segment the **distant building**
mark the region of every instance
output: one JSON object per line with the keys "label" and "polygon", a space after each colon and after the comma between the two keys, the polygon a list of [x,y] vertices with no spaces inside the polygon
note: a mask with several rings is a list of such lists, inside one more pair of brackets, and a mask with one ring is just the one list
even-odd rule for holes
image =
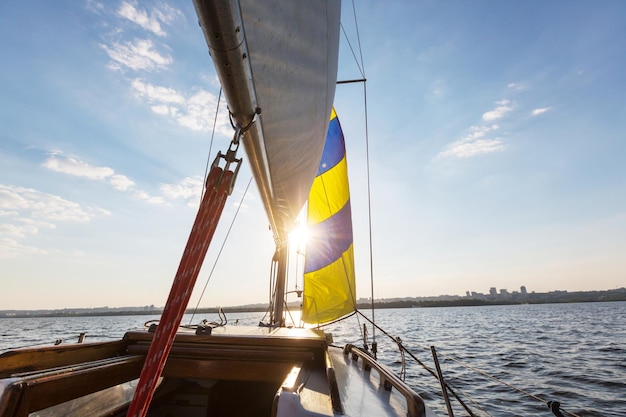
{"label": "distant building", "polygon": [[527,295],[527,291],[526,287],[522,285],[520,288],[520,290],[521,294],[526,295]]}
{"label": "distant building", "polygon": [[500,289],[500,295],[504,296],[508,296],[509,294],[507,289]]}
{"label": "distant building", "polygon": [[491,287],[489,291],[490,295],[495,297],[496,295],[497,297],[497,291],[496,287]]}
{"label": "distant building", "polygon": [[471,297],[471,295],[470,291],[466,291],[466,297]]}

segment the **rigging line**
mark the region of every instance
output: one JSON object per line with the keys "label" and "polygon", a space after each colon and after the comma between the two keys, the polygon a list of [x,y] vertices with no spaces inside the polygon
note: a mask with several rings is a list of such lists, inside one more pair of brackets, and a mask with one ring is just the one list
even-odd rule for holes
{"label": "rigging line", "polygon": [[[538,401],[548,405],[550,401],[545,400],[523,389],[516,387],[513,385],[494,376],[490,375],[483,371],[468,364],[467,364],[452,356],[444,354],[441,355],[446,358],[451,360],[486,377],[502,384],[514,390],[524,394]],[[573,417],[580,417],[575,414],[562,409],[560,411]]]}
{"label": "rigging line", "polygon": [[[353,315],[357,314],[357,310],[356,310],[351,313],[347,315],[333,321],[326,323],[320,324],[316,327],[319,329],[332,325],[347,319],[353,316]],[[358,315],[357,318],[358,320]]]}
{"label": "rigging line", "polygon": [[362,77],[365,78],[364,73],[364,71],[360,64],[355,52],[344,28],[343,24],[340,24],[343,33],[349,48],[350,48],[353,57],[359,71]]}
{"label": "rigging line", "polygon": [[359,31],[358,20],[356,14],[355,2],[356,1],[352,0],[353,12],[357,37],[358,46],[359,48],[359,54],[361,61],[362,72],[364,79],[365,77],[365,68],[363,60],[363,55],[361,45],[360,35]]}
{"label": "rigging line", "polygon": [[211,162],[212,147],[216,128],[217,120],[218,115],[221,101],[222,91],[221,85],[220,87],[217,104],[215,114],[212,130],[209,149],[207,156],[207,160],[205,168],[204,178],[202,190],[200,198],[201,202],[206,190],[205,188],[206,184],[206,180]]}
{"label": "rigging line", "polygon": [[295,322],[290,308],[289,307],[287,298],[285,293],[284,299],[283,297],[283,302],[285,306],[285,311],[287,315],[291,318],[291,321],[293,325],[293,327],[299,327]]}
{"label": "rigging line", "polygon": [[[365,129],[366,155],[367,187],[368,215],[369,248],[370,260],[370,276],[372,320],[375,324],[374,277],[373,254],[372,232],[371,187],[370,173],[369,140],[368,118],[367,97],[367,83],[363,82]],[[372,336],[374,344],[376,341],[375,326],[374,328]]]}
{"label": "rigging line", "polygon": [[[438,380],[439,380],[436,372],[430,368],[420,360],[410,351],[402,344],[397,345],[406,353],[417,363],[422,366],[425,370]],[[473,412],[469,408],[456,392],[455,393],[456,388],[452,386],[446,381],[444,381],[446,388],[457,400],[470,415],[470,416],[474,416]],[[358,315],[361,315],[364,319],[368,321],[376,328],[393,341],[396,342],[395,338],[381,327],[377,325],[359,310],[357,310]],[[470,399],[470,401],[475,402],[470,397],[462,393],[463,396]]]}
{"label": "rigging line", "polygon": [[[403,345],[403,348],[407,354],[426,370],[428,372],[433,376],[438,379],[437,375],[435,371],[431,369],[416,357],[407,349]],[[367,321],[389,338],[395,343],[395,338],[381,327],[374,322],[366,316],[359,310],[356,312],[363,317]]]}
{"label": "rigging line", "polygon": [[250,185],[252,181],[252,177],[251,177],[242,196],[241,200],[234,215],[228,230],[210,272],[204,286],[197,303],[195,307],[189,322],[190,326],[193,319],[198,309],[200,303],[202,299],[207,288],[209,282],[211,278],[216,267],[231,231],[238,214],[242,205],[243,205],[243,201],[246,195]]}
{"label": "rigging line", "polygon": [[478,402],[455,386],[451,384],[446,380],[445,382],[448,389],[465,409],[471,417],[474,417],[475,415],[471,409],[461,400],[454,390],[457,391],[483,413],[491,417],[494,416],[486,410]]}

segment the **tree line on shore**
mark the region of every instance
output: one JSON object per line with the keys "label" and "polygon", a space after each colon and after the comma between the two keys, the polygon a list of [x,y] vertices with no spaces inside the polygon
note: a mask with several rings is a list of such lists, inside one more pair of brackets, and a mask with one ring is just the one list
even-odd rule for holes
{"label": "tree line on shore", "polygon": [[[564,303],[626,301],[626,288],[613,289],[615,290],[570,292],[564,291],[557,291],[545,293],[537,293],[519,294],[511,296],[451,297],[387,299],[375,300],[374,307],[378,309],[395,308],[418,308],[441,307],[502,305]],[[0,311],[0,318],[92,316],[152,315],[158,315],[162,312],[162,308],[150,306],[143,308],[139,307],[117,308],[90,308],[47,310],[8,310]],[[225,307],[221,309],[227,313],[263,312],[268,310],[267,304],[255,304],[246,306]],[[208,308],[200,308],[194,311],[189,309],[188,313],[206,314],[218,313],[219,307],[210,307]],[[357,309],[369,309],[372,305],[370,300],[358,300]],[[291,304],[291,308],[299,308],[298,302]]]}

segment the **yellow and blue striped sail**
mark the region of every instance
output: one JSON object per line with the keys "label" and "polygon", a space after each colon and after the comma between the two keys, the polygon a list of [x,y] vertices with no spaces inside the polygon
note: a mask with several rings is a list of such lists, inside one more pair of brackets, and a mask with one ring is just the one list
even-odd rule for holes
{"label": "yellow and blue striped sail", "polygon": [[352,225],[345,145],[340,123],[333,108],[331,115],[325,146],[318,171],[309,195],[307,219],[309,235],[307,244],[304,277],[304,293],[302,311],[302,319],[305,323],[316,324],[332,321],[354,311],[356,302]]}

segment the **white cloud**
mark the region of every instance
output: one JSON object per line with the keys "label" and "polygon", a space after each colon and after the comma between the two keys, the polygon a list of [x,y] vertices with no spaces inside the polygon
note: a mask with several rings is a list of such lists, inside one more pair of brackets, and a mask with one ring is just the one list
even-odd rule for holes
{"label": "white cloud", "polygon": [[[187,97],[173,89],[144,82],[136,78],[131,84],[136,96],[148,102],[152,111],[157,114],[171,118],[180,125],[195,131],[209,131],[213,126],[217,104],[217,97],[208,91],[200,89],[193,94]],[[228,136],[232,135],[232,129],[226,113],[222,112],[218,116],[216,130],[221,133]]]}
{"label": "white cloud", "polygon": [[178,20],[185,20],[184,15],[181,11],[170,6],[166,4],[160,4],[158,8],[153,11],[153,12],[157,19],[166,24],[170,24]]}
{"label": "white cloud", "polygon": [[481,116],[484,121],[491,121],[499,119],[505,116],[509,112],[513,109],[509,100],[500,100],[502,101],[496,102],[497,106],[495,109],[485,113]]}
{"label": "white cloud", "polygon": [[135,197],[146,202],[146,203],[153,204],[164,204],[165,202],[163,198],[149,195],[148,193],[142,190],[136,190],[134,194]]}
{"label": "white cloud", "polygon": [[134,187],[135,183],[127,177],[119,174],[116,174],[111,176],[110,180],[110,184],[116,189],[122,191],[126,191]]}
{"label": "white cloud", "polygon": [[80,177],[85,177],[91,179],[100,180],[109,177],[114,174],[114,170],[108,167],[94,167],[82,161],[69,157],[58,158],[56,154],[54,154],[43,163],[43,166],[54,171]]}
{"label": "white cloud", "polygon": [[[116,190],[126,192],[133,191],[136,197],[151,204],[159,204],[164,203],[163,197],[153,197],[144,191],[135,189],[135,182],[124,175],[115,173],[114,169],[107,167],[96,167],[84,162],[71,157],[65,156],[57,151],[48,158],[42,165],[45,167],[57,172],[61,172],[70,175],[86,178],[91,180],[106,181]],[[3,209],[2,204],[0,198],[0,209]]]}
{"label": "white cloud", "polygon": [[157,86],[142,81],[136,78],[131,84],[133,89],[138,97],[144,98],[151,102],[173,104],[184,104],[186,100],[184,97],[173,89],[165,87]]}
{"label": "white cloud", "polygon": [[[25,225],[23,230],[30,230],[38,228],[42,226],[51,227],[55,227],[45,222],[63,221],[78,222],[88,221],[92,216],[89,212],[84,210],[79,204],[66,200],[58,196],[41,192],[33,189],[0,184],[0,208],[7,210],[7,214],[14,218],[22,219],[20,223]],[[30,220],[23,219],[32,219],[37,220],[34,223]],[[28,212],[28,216],[23,214]]]}
{"label": "white cloud", "polygon": [[46,253],[39,249],[19,243],[19,239],[38,234],[42,228],[49,229],[55,229],[58,223],[82,223],[87,222],[96,217],[111,214],[107,211],[99,208],[84,208],[79,204],[55,195],[42,192],[34,189],[0,184],[0,206],[3,210],[3,221],[0,225],[0,259],[12,258],[23,254]]}
{"label": "white cloud", "polygon": [[117,12],[118,15],[138,25],[142,28],[155,34],[158,36],[165,36],[166,32],[162,28],[160,23],[170,24],[180,18],[183,18],[183,14],[178,10],[170,6],[163,4],[160,5],[150,13],[143,9],[139,9],[134,5],[128,2],[123,2],[120,6]]}
{"label": "white cloud", "polygon": [[105,9],[105,6],[101,3],[95,0],[87,0],[86,3],[86,8],[92,12],[98,14],[102,13]]}
{"label": "white cloud", "polygon": [[139,25],[144,29],[154,33],[159,36],[165,36],[166,34],[161,28],[158,17],[149,16],[145,10],[139,10],[133,5],[127,2],[123,2],[117,12],[119,16],[127,19]]}
{"label": "white cloud", "polygon": [[198,205],[203,188],[204,180],[200,177],[187,177],[175,184],[161,184],[160,189],[166,197],[171,200],[187,200],[189,205]]}
{"label": "white cloud", "polygon": [[4,260],[18,257],[23,255],[44,254],[46,253],[46,251],[30,246],[20,244],[19,242],[14,239],[9,238],[1,237],[2,232],[0,230],[0,260]]}
{"label": "white cloud", "polygon": [[32,235],[38,233],[38,227],[33,224],[20,224],[0,223],[0,236],[9,236],[13,238],[23,238],[28,235]]}
{"label": "white cloud", "polygon": [[143,70],[150,71],[163,68],[173,62],[171,57],[161,55],[155,48],[154,43],[150,40],[136,39],[132,42],[119,43],[117,42],[110,45],[100,45],[113,61],[109,66],[111,69],[120,70],[125,67],[135,70]]}
{"label": "white cloud", "polygon": [[163,116],[173,114],[176,112],[176,108],[170,108],[169,106],[165,105],[153,105],[152,107],[151,105],[151,110],[155,113]]}
{"label": "white cloud", "polygon": [[474,126],[470,127],[470,133],[462,139],[463,142],[467,142],[481,138],[488,134],[490,132],[498,129],[498,125],[494,125],[488,126]]}
{"label": "white cloud", "polygon": [[536,116],[544,113],[552,109],[550,107],[546,107],[544,108],[540,108],[534,109],[531,113],[532,116]]}
{"label": "white cloud", "polygon": [[501,127],[495,123],[487,124],[483,122],[492,122],[502,118],[508,113],[513,110],[513,106],[509,100],[496,101],[497,108],[485,113],[481,116],[483,123],[471,126],[468,133],[460,139],[449,144],[445,151],[440,152],[436,157],[448,158],[452,157],[461,158],[467,158],[490,153],[501,151],[505,149],[505,143],[500,137],[493,137],[494,133]]}
{"label": "white cloud", "polygon": [[517,91],[522,91],[526,89],[527,88],[526,85],[522,84],[523,83],[512,82],[507,85],[507,88]]}
{"label": "white cloud", "polygon": [[504,143],[499,139],[481,139],[469,142],[458,141],[451,144],[446,151],[438,154],[443,157],[451,157],[466,158],[488,153],[500,151],[504,149]]}
{"label": "white cloud", "polygon": [[471,126],[468,134],[461,139],[450,144],[445,151],[441,152],[438,157],[452,157],[465,158],[500,151],[504,149],[504,144],[502,140],[498,138],[484,138],[500,128],[497,124],[493,124],[488,126]]}

